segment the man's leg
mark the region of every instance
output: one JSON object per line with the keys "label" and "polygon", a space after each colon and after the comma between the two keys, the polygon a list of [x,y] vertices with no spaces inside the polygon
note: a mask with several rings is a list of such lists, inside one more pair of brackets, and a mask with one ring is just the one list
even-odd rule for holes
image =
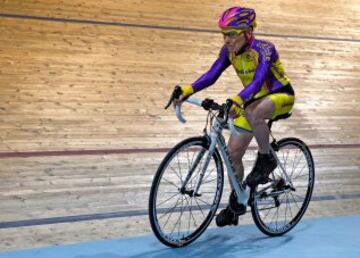
{"label": "man's leg", "polygon": [[[231,160],[237,177],[240,183],[243,181],[244,175],[244,169],[242,159],[252,139],[252,134],[245,134],[237,135],[231,134],[228,144],[228,149]],[[219,214],[216,219],[216,224],[221,227],[228,225],[238,225],[238,215],[234,214],[230,209],[228,205],[227,208],[223,209]],[[232,184],[231,186],[232,190],[233,188]],[[230,184],[232,182],[229,180]]]}
{"label": "man's leg", "polygon": [[254,187],[260,183],[265,183],[270,173],[276,168],[277,164],[276,160],[274,158],[270,153],[269,142],[269,137],[270,131],[265,120],[271,118],[275,110],[275,105],[273,101],[269,98],[266,97],[253,103],[247,107],[245,111],[245,115],[253,129],[253,133],[255,137],[259,147],[259,153],[255,165],[253,169],[247,178],[247,182],[249,186]]}
{"label": "man's leg", "polygon": [[236,135],[232,134],[229,139],[228,146],[228,151],[233,164],[234,169],[237,177],[240,183],[243,181],[244,177],[244,169],[242,159],[253,137],[251,134],[246,134]]}
{"label": "man's leg", "polygon": [[259,148],[259,152],[262,154],[269,154],[269,137],[270,131],[265,120],[271,118],[275,110],[275,105],[271,99],[267,98],[263,98],[251,104],[245,111],[245,115],[251,126],[256,140],[258,144]]}

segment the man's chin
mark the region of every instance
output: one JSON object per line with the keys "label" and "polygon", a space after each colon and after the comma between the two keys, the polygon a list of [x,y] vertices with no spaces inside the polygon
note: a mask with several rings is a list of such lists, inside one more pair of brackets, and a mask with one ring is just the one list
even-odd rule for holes
{"label": "man's chin", "polygon": [[237,52],[235,48],[233,47],[227,47],[228,51],[231,53],[236,53]]}

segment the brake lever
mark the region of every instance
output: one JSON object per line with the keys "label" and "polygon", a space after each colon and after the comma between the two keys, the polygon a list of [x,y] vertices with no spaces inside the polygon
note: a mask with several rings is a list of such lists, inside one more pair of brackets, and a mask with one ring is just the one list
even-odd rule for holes
{"label": "brake lever", "polygon": [[233,105],[233,100],[229,99],[226,100],[225,111],[225,121],[228,121],[229,113],[230,110],[232,105]]}
{"label": "brake lever", "polygon": [[174,100],[174,99],[178,99],[182,94],[182,90],[180,86],[177,85],[177,87],[176,85],[169,100],[167,104],[164,109],[166,109],[171,105]]}

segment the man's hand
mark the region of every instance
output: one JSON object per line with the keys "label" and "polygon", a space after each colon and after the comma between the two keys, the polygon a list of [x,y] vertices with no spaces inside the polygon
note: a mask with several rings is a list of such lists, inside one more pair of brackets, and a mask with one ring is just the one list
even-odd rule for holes
{"label": "man's hand", "polygon": [[233,101],[233,104],[231,108],[229,113],[230,117],[234,119],[240,116],[244,115],[244,111],[242,105],[243,105],[243,101],[240,97],[240,96],[237,95],[230,99]]}
{"label": "man's hand", "polygon": [[179,95],[181,96],[177,99],[174,99],[173,102],[173,107],[175,108],[177,106],[182,104],[186,98],[184,95]]}
{"label": "man's hand", "polygon": [[179,98],[174,100],[173,103],[174,109],[177,105],[181,105],[185,99],[194,93],[193,89],[191,85],[185,85],[181,87],[182,91],[182,96],[181,94]]}

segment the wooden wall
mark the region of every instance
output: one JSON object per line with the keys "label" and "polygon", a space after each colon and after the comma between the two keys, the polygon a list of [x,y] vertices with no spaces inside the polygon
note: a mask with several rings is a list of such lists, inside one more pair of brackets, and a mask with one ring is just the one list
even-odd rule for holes
{"label": "wooden wall", "polygon": [[[205,112],[194,108],[187,112],[189,123],[184,126],[177,123],[172,111],[164,111],[163,107],[173,86],[178,83],[189,83],[205,72],[214,60],[222,44],[222,38],[218,33],[119,26],[101,25],[0,17],[0,140],[0,151],[84,149],[167,147],[186,136],[201,133]],[[350,143],[359,142],[358,130],[353,129],[360,126],[359,109],[360,31],[360,7],[356,1],[331,1],[324,7],[322,0],[307,4],[277,0],[271,8],[263,0],[247,4],[257,8],[259,20],[258,37],[273,41],[277,46],[288,73],[296,89],[297,101],[293,118],[275,128],[281,134],[287,133],[305,138],[309,143],[345,142]],[[170,1],[2,1],[0,3],[0,13],[122,23],[204,29],[216,31],[216,17],[225,7],[232,5],[230,1],[216,2],[200,1],[195,4],[191,1],[181,1],[175,5]],[[221,102],[243,87],[230,67],[216,85],[198,96],[210,96]]]}
{"label": "wooden wall", "polygon": [[255,8],[258,14],[259,28],[260,32],[269,33],[315,36],[325,36],[338,38],[359,39],[360,33],[359,28],[360,2],[352,0],[331,0],[326,2],[317,0],[306,3],[294,0],[277,0],[270,2],[265,0],[253,1],[233,1],[229,0],[215,1],[200,0],[195,3],[190,0],[182,0],[175,3],[168,0],[157,0],[153,1],[139,0],[124,0],[118,1],[106,0],[102,1],[66,0],[1,0],[1,12],[6,13],[63,18],[121,22],[135,24],[143,24],[159,26],[167,26],[191,28],[203,28],[212,30],[216,29],[217,18],[224,9],[237,4]]}

